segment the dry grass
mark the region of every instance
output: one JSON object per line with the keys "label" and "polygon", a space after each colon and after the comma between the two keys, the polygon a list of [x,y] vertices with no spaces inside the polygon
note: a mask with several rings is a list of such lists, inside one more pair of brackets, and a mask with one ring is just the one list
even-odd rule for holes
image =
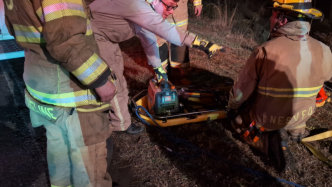
{"label": "dry grass", "polygon": [[230,4],[230,0],[227,0],[223,1],[218,1],[215,3],[208,3],[204,6],[204,10],[202,16],[209,19],[212,26],[213,24],[217,29],[230,30],[231,30],[234,24],[235,18],[235,16],[238,10],[238,4],[235,5],[235,7],[231,8]]}

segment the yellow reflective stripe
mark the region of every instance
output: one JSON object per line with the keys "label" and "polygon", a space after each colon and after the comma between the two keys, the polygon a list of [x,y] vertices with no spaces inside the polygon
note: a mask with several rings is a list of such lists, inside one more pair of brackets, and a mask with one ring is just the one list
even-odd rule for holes
{"label": "yellow reflective stripe", "polygon": [[313,87],[305,88],[279,88],[265,87],[259,86],[258,89],[258,93],[261,93],[259,94],[275,97],[284,97],[288,98],[297,97],[309,97],[316,96],[321,88],[322,86]]}
{"label": "yellow reflective stripe", "polygon": [[311,0],[307,1],[309,0],[273,0],[280,3],[302,3],[311,2]]}
{"label": "yellow reflective stripe", "polygon": [[66,0],[65,2],[62,0],[44,0],[42,4],[43,6],[43,12],[45,20],[45,22],[47,22],[64,17],[69,16],[77,16],[81,17],[86,18],[86,15],[83,6],[82,0]]}
{"label": "yellow reflective stripe", "polygon": [[176,68],[180,67],[182,63],[178,62],[171,61],[170,63],[171,67]]}
{"label": "yellow reflective stripe", "polygon": [[286,94],[277,94],[267,93],[260,91],[257,92],[260,93],[262,95],[270,96],[275,97],[286,98],[301,97],[311,97],[316,95],[318,94],[310,94],[312,95],[306,94],[292,94],[294,95]]}
{"label": "yellow reflective stripe", "polygon": [[36,12],[37,15],[43,23],[45,22],[43,14],[42,7],[41,7],[37,9]]}
{"label": "yellow reflective stripe", "polygon": [[170,24],[175,25],[178,27],[184,26],[188,24],[188,19],[187,19],[180,21],[175,23],[177,24],[173,23]]}
{"label": "yellow reflective stripe", "polygon": [[37,100],[43,103],[49,104],[57,106],[70,107],[75,107],[89,105],[101,105],[104,103],[97,101],[96,96],[90,91],[92,90],[82,90],[74,92],[55,94],[44,93],[36,90],[35,90],[27,85],[26,86],[26,87],[31,96]]}
{"label": "yellow reflective stripe", "polygon": [[37,28],[40,33],[42,33],[43,29],[43,27],[41,26]]}
{"label": "yellow reflective stripe", "polygon": [[77,108],[76,107],[77,111],[82,112],[92,112],[101,111],[107,109],[112,105],[109,104],[106,104],[102,105],[102,106],[90,109],[81,108]]}
{"label": "yellow reflective stripe", "polygon": [[[63,0],[44,0],[43,3],[43,5],[44,7],[59,3],[63,3],[65,1]],[[83,4],[82,0],[65,0],[66,3],[70,3],[79,4],[82,6],[83,6]]]}
{"label": "yellow reflective stripe", "polygon": [[200,0],[194,0],[193,3],[194,6],[198,6],[202,4],[202,1]]}
{"label": "yellow reflective stripe", "polygon": [[282,91],[313,91],[320,90],[322,86],[313,87],[305,88],[279,88],[267,87],[259,86],[259,89],[266,90]]}
{"label": "yellow reflective stripe", "polygon": [[83,84],[88,85],[97,79],[108,67],[104,61],[95,53],[91,56],[91,57],[78,68],[72,72]]}
{"label": "yellow reflective stripe", "polygon": [[167,70],[169,64],[168,63],[168,59],[167,59],[161,63],[162,67],[166,70]]}
{"label": "yellow reflective stripe", "polygon": [[87,23],[87,27],[86,36],[92,35],[93,34],[90,20],[88,18]]}
{"label": "yellow reflective stripe", "polygon": [[35,43],[45,43],[45,41],[41,34],[42,28],[42,27],[35,28],[34,26],[27,26],[15,24],[13,24],[14,32],[15,30],[16,41],[20,42]]}
{"label": "yellow reflective stripe", "polygon": [[20,36],[16,36],[16,40],[17,42],[30,43],[45,43],[45,40],[42,38],[35,38]]}
{"label": "yellow reflective stripe", "polygon": [[13,27],[16,32],[16,30],[18,31],[29,32],[33,32],[38,33],[39,31],[33,26],[25,26],[23,25],[13,24]]}
{"label": "yellow reflective stripe", "polygon": [[65,10],[57,12],[56,12],[46,15],[45,16],[45,21],[47,22],[57,19],[68,16],[79,16],[85,18],[86,18],[86,16],[84,12],[75,10]]}
{"label": "yellow reflective stripe", "polygon": [[74,187],[71,185],[65,186],[61,186],[53,185],[51,183],[51,187]]}
{"label": "yellow reflective stripe", "polygon": [[164,60],[161,64],[163,65],[161,66],[166,66],[168,63],[168,59]]}

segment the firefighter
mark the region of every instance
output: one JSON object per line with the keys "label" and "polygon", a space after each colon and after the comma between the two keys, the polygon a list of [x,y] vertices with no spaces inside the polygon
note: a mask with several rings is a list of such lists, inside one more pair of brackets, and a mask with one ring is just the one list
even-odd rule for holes
{"label": "firefighter", "polygon": [[[189,50],[187,46],[178,46],[167,42],[162,38],[158,37],[158,42],[161,60],[163,66],[169,73],[170,79],[174,82],[179,82],[180,78],[181,77],[185,77],[186,73],[190,67]],[[175,10],[173,14],[167,17],[167,21],[176,26],[186,31],[188,30],[188,0],[183,0],[179,3],[179,7]],[[193,4],[194,8],[194,12],[197,17],[201,15],[202,9],[202,0],[190,0]],[[181,82],[185,82],[183,79]]]}
{"label": "firefighter", "polygon": [[[236,110],[240,111],[238,116],[235,121],[235,128],[240,132],[244,129],[248,129],[249,124],[254,125],[259,129],[267,133],[271,133],[283,129],[290,135],[293,140],[300,140],[305,134],[306,122],[314,112],[316,107],[315,104],[316,97],[323,85],[324,81],[331,79],[332,65],[332,56],[330,48],[321,42],[309,36],[311,19],[323,19],[322,12],[311,7],[311,1],[293,0],[273,0],[272,15],[270,18],[271,39],[256,48],[249,58],[230,92],[228,107],[229,114],[236,114]],[[266,153],[268,149],[268,142],[263,140],[263,142],[248,142],[262,151]]]}
{"label": "firefighter", "polygon": [[[214,43],[202,39],[194,34],[179,29],[173,25],[169,24],[164,18],[170,15],[177,8],[179,0],[153,0],[151,3],[144,0],[115,0],[111,1],[105,0],[96,0],[88,4],[92,14],[92,27],[102,56],[114,71],[117,77],[115,85],[118,93],[112,101],[113,108],[111,114],[111,125],[114,131],[124,131],[133,126],[138,127],[132,123],[128,109],[128,93],[127,84],[123,74],[124,68],[122,55],[118,43],[124,41],[137,35],[140,39],[149,63],[154,69],[158,80],[164,79],[168,79],[167,75],[161,64],[157,43],[156,34],[177,45],[183,45],[200,48],[210,55],[222,48]],[[132,133],[139,133],[142,129],[136,127]]]}
{"label": "firefighter", "polygon": [[95,42],[87,14],[87,8],[82,0],[32,0],[28,1],[14,0],[4,0],[7,26],[19,45],[25,49],[24,75],[23,76],[26,88],[25,97],[25,102],[30,111],[31,122],[33,127],[44,126],[46,130],[47,142],[47,161],[51,187],[62,187],[75,186],[79,187],[94,186],[112,186],[112,181],[107,169],[107,156],[106,139],[111,135],[108,120],[109,101],[113,98],[116,91],[113,82],[114,76],[105,62],[98,54],[98,48]]}

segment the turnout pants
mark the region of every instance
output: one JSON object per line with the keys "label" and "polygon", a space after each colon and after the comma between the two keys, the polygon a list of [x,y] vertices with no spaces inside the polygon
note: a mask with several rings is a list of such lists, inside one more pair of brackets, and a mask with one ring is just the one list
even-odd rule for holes
{"label": "turnout pants", "polygon": [[108,122],[108,114],[104,112],[79,112],[74,108],[66,108],[43,104],[35,100],[26,91],[25,98],[26,104],[30,111],[31,122],[33,127],[44,126],[46,130],[47,144],[47,160],[51,186],[54,187],[66,187],[70,186],[79,187],[104,187],[112,186],[112,181],[107,169],[109,161],[107,161],[107,153],[106,140],[111,133]]}
{"label": "turnout pants", "polygon": [[129,101],[127,84],[126,80],[124,76],[124,63],[120,47],[119,47],[118,43],[114,43],[107,39],[103,36],[95,34],[95,36],[99,49],[101,57],[104,59],[112,71],[116,75],[116,79],[114,83],[117,89],[117,93],[111,102],[111,109],[109,114],[110,116],[110,124],[113,131],[124,131],[130,126],[131,122],[131,118],[128,107],[128,101]]}

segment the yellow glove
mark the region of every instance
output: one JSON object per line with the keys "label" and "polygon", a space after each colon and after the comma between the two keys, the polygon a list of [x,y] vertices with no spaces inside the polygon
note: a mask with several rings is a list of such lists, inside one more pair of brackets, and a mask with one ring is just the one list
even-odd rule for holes
{"label": "yellow glove", "polygon": [[225,48],[222,46],[220,46],[218,45],[203,39],[200,39],[197,35],[192,44],[192,47],[197,48],[204,51],[208,56],[210,58],[218,51],[220,51],[225,52]]}
{"label": "yellow glove", "polygon": [[154,68],[155,73],[158,81],[159,83],[163,78],[167,83],[168,79],[167,73],[162,66],[157,67],[159,68]]}

